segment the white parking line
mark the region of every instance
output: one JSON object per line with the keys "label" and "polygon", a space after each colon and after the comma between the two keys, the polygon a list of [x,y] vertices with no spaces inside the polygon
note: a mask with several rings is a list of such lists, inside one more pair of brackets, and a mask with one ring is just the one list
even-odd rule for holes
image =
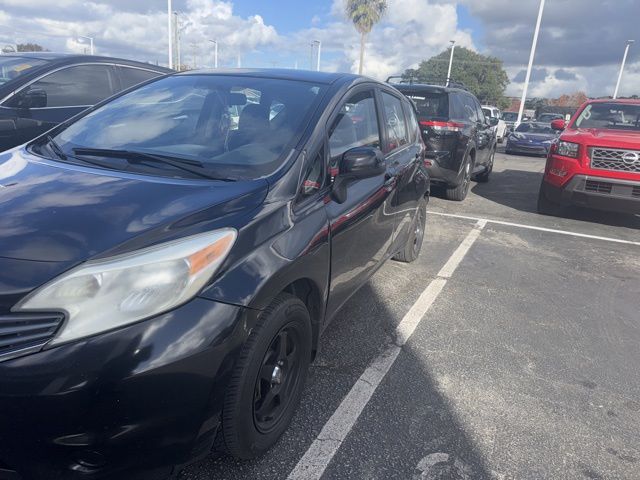
{"label": "white parking line", "polygon": [[325,424],[318,436],[288,476],[288,480],[308,480],[319,479],[351,430],[383,379],[394,363],[404,345],[413,333],[473,244],[477,239],[486,224],[485,220],[478,220],[473,229],[447,261],[433,281],[426,288],[396,328],[396,340],[394,344],[388,345],[384,352],[374,359],[352,387],[337,409]]}
{"label": "white parking line", "polygon": [[640,242],[608,237],[585,234],[577,232],[568,231],[515,223],[504,221],[488,219],[470,216],[431,211],[429,209],[428,213],[434,215],[476,221],[482,221],[495,224],[515,227],[533,230],[553,233],[591,239],[640,246]]}

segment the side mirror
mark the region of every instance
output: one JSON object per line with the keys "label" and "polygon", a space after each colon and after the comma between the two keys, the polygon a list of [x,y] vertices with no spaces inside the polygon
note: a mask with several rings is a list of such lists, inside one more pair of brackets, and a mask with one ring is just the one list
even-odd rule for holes
{"label": "side mirror", "polygon": [[373,177],[383,174],[386,170],[384,155],[379,149],[370,147],[356,147],[345,152],[342,157],[339,163],[338,174],[335,179],[332,191],[332,195],[335,201],[342,204],[347,198],[346,186],[349,181],[355,179],[361,179]]}
{"label": "side mirror", "polygon": [[492,126],[497,126],[499,122],[499,119],[495,117],[490,117],[489,120],[489,124]]}
{"label": "side mirror", "polygon": [[17,107],[23,109],[39,108],[43,108],[47,106],[47,94],[45,90],[39,89],[30,89],[20,94],[19,99],[18,97]]}
{"label": "side mirror", "polygon": [[560,131],[565,129],[566,125],[565,120],[561,119],[557,119],[552,121],[550,125],[553,130],[555,130]]}

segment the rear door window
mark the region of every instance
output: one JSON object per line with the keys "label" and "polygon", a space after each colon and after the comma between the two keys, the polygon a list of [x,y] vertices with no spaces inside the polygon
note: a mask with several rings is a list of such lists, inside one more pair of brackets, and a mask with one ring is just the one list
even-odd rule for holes
{"label": "rear door window", "polygon": [[464,118],[469,121],[473,123],[477,122],[479,120],[478,113],[478,109],[475,100],[469,95],[465,94],[463,97],[464,111]]}
{"label": "rear door window", "polygon": [[157,77],[162,74],[152,71],[139,68],[135,68],[123,66],[120,66],[120,73],[121,83],[122,89],[126,89],[144,82],[153,78]]}
{"label": "rear door window", "polygon": [[382,91],[383,115],[387,133],[387,141],[385,147],[385,153],[407,145],[409,141],[402,104],[399,98]]}
{"label": "rear door window", "polygon": [[402,101],[405,108],[405,115],[407,120],[407,124],[409,135],[409,140],[412,144],[416,141],[419,129],[418,121],[415,114],[415,110],[412,104],[407,101]]}

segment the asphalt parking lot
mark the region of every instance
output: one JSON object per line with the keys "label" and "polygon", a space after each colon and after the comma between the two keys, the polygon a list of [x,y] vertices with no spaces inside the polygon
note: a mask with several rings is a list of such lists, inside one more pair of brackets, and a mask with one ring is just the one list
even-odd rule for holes
{"label": "asphalt parking lot", "polygon": [[565,218],[543,217],[534,212],[544,159],[499,155],[489,184],[473,184],[471,194],[462,204],[433,197],[430,201],[426,241],[419,259],[411,265],[388,262],[345,306],[327,330],[322,342],[322,351],[312,367],[302,403],[291,427],[270,454],[251,462],[239,462],[227,457],[210,457],[184,470],[180,480],[230,479],[439,479],[638,479],[640,470],[640,243],[640,217],[572,210]]}

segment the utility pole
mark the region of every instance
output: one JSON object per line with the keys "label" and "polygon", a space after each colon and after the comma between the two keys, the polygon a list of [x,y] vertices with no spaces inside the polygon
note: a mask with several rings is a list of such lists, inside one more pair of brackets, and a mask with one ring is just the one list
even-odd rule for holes
{"label": "utility pole", "polygon": [[455,46],[455,40],[450,40],[451,46],[451,50],[449,63],[447,77],[446,82],[446,86],[448,87],[450,83],[452,67],[453,58]]}
{"label": "utility pole", "polygon": [[317,61],[316,70],[319,71],[320,71],[320,67],[321,51],[321,41],[316,40],[315,42],[313,43],[317,45]]}
{"label": "utility pole", "polygon": [[214,44],[214,68],[218,69],[218,44],[217,40],[210,40],[208,41]]}
{"label": "utility pole", "polygon": [[195,43],[191,43],[192,48],[193,62],[193,69],[195,70],[197,67],[197,44]]}
{"label": "utility pole", "polygon": [[169,69],[173,69],[173,44],[172,21],[172,0],[168,0],[168,18],[167,16],[168,36],[169,47],[168,51],[169,63]]}
{"label": "utility pole", "polygon": [[617,98],[621,81],[627,58],[630,47],[634,42],[634,40],[627,40],[625,49],[620,69],[615,89],[613,96],[613,100]]}
{"label": "utility pole", "polygon": [[517,119],[515,124],[516,128],[521,122],[524,110],[526,100],[527,92],[531,74],[538,38],[544,8],[545,4],[545,0],[541,0],[535,29],[526,76]]}

